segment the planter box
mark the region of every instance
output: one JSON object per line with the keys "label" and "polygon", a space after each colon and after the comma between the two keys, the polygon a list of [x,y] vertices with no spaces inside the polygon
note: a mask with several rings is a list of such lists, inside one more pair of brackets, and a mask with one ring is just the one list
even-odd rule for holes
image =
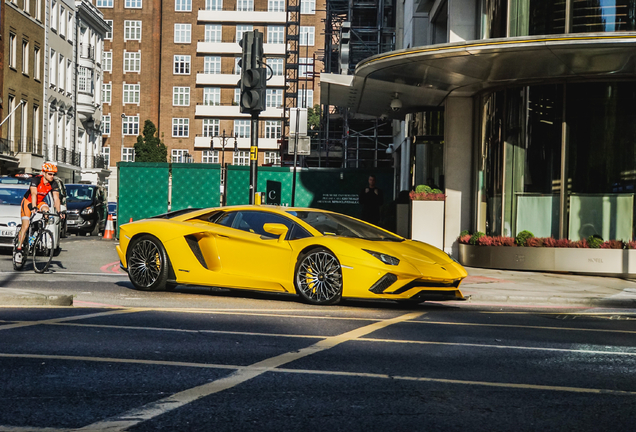
{"label": "planter box", "polygon": [[613,276],[632,278],[636,278],[636,250],[556,248],[509,247],[501,246],[478,246],[459,244],[459,261],[466,266],[499,269],[562,272],[569,272],[583,274]]}
{"label": "planter box", "polygon": [[412,200],[412,206],[411,229],[411,239],[418,240],[429,244],[443,250],[444,248],[444,217],[445,201],[424,201]]}

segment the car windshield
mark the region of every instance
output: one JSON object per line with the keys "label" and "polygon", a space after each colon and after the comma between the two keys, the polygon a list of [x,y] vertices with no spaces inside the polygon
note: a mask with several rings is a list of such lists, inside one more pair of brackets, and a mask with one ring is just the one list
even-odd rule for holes
{"label": "car windshield", "polygon": [[21,188],[16,188],[4,187],[0,189],[0,205],[20,205],[23,197],[27,189]]}
{"label": "car windshield", "polygon": [[324,235],[338,236],[371,240],[376,241],[393,241],[400,242],[404,239],[385,231],[381,230],[370,225],[356,220],[350,217],[338,214],[332,213],[308,211],[288,211],[288,213],[302,220]]}
{"label": "car windshield", "polygon": [[111,212],[115,212],[117,208],[117,204],[115,203],[108,203],[108,211]]}
{"label": "car windshield", "polygon": [[95,188],[88,185],[66,185],[67,197],[67,201],[69,202],[92,201],[95,192]]}

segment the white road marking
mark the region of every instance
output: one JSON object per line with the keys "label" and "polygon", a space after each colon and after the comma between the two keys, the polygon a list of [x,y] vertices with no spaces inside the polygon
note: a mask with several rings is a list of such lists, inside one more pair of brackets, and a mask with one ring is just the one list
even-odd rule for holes
{"label": "white road marking", "polygon": [[109,311],[83,315],[72,316],[36,321],[25,321],[17,322],[0,326],[0,330],[5,330],[30,326],[48,324],[54,324],[64,322],[84,319],[119,314],[139,312],[137,309],[119,309]]}
{"label": "white road marking", "polygon": [[239,369],[227,377],[177,393],[168,397],[104,420],[79,429],[81,431],[121,431],[207,396],[233,387],[281,366],[302,358],[334,347],[345,342],[353,340],[391,325],[418,317],[423,313],[412,313],[374,323],[345,333],[340,335],[324,339],[310,346],[294,352],[288,352],[253,364],[246,368]]}

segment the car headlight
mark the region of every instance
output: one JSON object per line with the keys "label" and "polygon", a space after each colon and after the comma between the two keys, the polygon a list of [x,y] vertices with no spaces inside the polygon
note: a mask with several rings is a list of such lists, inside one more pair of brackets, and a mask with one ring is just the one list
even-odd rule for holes
{"label": "car headlight", "polygon": [[392,266],[398,265],[400,261],[398,258],[385,254],[369,250],[363,249],[366,252],[370,254],[384,263],[388,265],[394,265]]}
{"label": "car headlight", "polygon": [[94,207],[90,206],[81,211],[82,216],[83,215],[88,215],[93,213],[93,208]]}

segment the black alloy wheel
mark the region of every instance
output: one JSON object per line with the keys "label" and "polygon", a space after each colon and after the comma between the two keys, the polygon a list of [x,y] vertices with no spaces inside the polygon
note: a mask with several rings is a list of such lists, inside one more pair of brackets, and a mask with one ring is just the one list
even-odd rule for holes
{"label": "black alloy wheel", "polygon": [[149,235],[143,235],[133,239],[128,248],[127,256],[128,272],[129,278],[137,290],[148,291],[164,291],[167,287],[167,283],[169,260],[166,251],[162,244],[156,237]]}
{"label": "black alloy wheel", "polygon": [[296,266],[295,275],[295,286],[298,293],[303,300],[308,303],[318,305],[328,305],[337,303],[341,300],[343,286],[341,265],[336,257],[330,250],[321,247],[309,251],[300,255]]}
{"label": "black alloy wheel", "polygon": [[54,246],[54,241],[52,233],[48,230],[43,230],[38,233],[33,246],[33,260],[34,270],[39,273],[43,273],[48,269],[51,262],[55,247]]}

